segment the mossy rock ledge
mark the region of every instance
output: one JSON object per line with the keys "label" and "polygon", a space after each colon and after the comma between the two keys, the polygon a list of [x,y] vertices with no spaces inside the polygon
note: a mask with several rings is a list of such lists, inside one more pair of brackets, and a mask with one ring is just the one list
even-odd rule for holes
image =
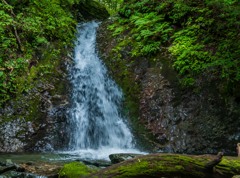
{"label": "mossy rock ledge", "polygon": [[240,137],[239,127],[240,123],[240,103],[238,99],[230,96],[226,96],[219,91],[219,86],[217,82],[206,82],[209,77],[205,74],[197,80],[198,87],[183,87],[180,82],[179,77],[173,67],[173,57],[166,50],[162,50],[154,56],[145,56],[134,57],[131,53],[132,46],[130,46],[126,39],[131,35],[131,27],[122,34],[113,36],[115,32],[110,30],[112,26],[117,24],[117,20],[112,18],[102,23],[98,31],[98,38],[97,38],[99,53],[108,68],[111,75],[124,92],[125,99],[124,104],[124,111],[129,117],[133,132],[141,148],[153,149],[153,152],[165,152],[195,154],[213,154],[221,150],[230,155],[236,154],[235,146],[238,142]]}
{"label": "mossy rock ledge", "polygon": [[[49,151],[60,148],[67,144],[67,130],[63,128],[66,127],[66,111],[69,105],[69,98],[70,84],[67,79],[67,72],[65,69],[64,58],[61,62],[60,59],[56,64],[52,65],[52,70],[50,73],[44,74],[33,80],[28,92],[19,93],[17,97],[6,103],[4,107],[0,108],[0,152],[15,152],[38,151]],[[33,70],[31,70],[29,75],[32,75]],[[36,68],[37,71],[38,66],[32,68]]]}
{"label": "mossy rock ledge", "polygon": [[220,157],[213,155],[192,155],[170,154],[151,154],[149,155],[139,156],[133,159],[122,162],[106,168],[94,173],[87,176],[93,178],[113,178],[111,177],[118,178],[150,178],[162,178],[160,177],[174,178],[231,178],[235,175],[240,175],[240,160],[236,157]]}
{"label": "mossy rock ledge", "polygon": [[[65,66],[71,66],[72,62],[68,54],[72,52],[72,48],[70,46],[67,52],[65,47],[58,56],[52,54],[52,50],[61,46],[61,41],[55,41],[49,46],[41,47],[32,60],[35,62],[29,66],[27,73],[16,79],[17,87],[17,93],[7,102],[0,108],[0,152],[49,151],[63,149],[68,146],[69,136],[67,126],[67,111],[70,106],[70,101],[71,85],[69,81],[67,67]],[[74,17],[80,22],[87,20],[99,19],[100,20],[105,19],[110,16],[105,7],[98,2],[85,0],[75,4],[72,10]]]}
{"label": "mossy rock ledge", "polygon": [[115,164],[118,163],[131,159],[138,156],[140,156],[143,154],[128,153],[120,153],[116,154],[110,154],[109,157],[111,161],[111,163]]}

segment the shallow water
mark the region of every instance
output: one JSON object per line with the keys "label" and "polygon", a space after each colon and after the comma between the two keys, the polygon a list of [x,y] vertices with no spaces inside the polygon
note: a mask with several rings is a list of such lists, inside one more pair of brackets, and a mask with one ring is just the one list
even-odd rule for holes
{"label": "shallow water", "polygon": [[131,149],[121,149],[107,148],[103,148],[97,150],[89,149],[70,151],[61,152],[49,153],[0,153],[0,162],[16,163],[18,164],[31,162],[38,163],[48,163],[59,164],[63,164],[74,161],[93,161],[108,162],[110,163],[109,155],[111,154],[120,153],[131,153],[146,154],[148,153],[137,151],[139,150]]}
{"label": "shallow water", "polygon": [[0,162],[6,162],[11,163],[11,162],[19,164],[21,163],[32,162],[39,162],[39,163],[43,162],[54,163],[67,161],[66,162],[76,159],[76,157],[71,156],[71,155],[55,153],[0,153]]}

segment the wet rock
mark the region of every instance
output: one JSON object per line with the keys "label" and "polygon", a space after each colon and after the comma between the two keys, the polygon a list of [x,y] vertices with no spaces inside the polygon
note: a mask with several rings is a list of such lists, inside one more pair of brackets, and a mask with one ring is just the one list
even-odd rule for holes
{"label": "wet rock", "polygon": [[122,162],[126,160],[132,159],[138,156],[141,156],[141,154],[127,153],[120,153],[118,154],[113,154],[109,155],[109,157],[112,163],[114,164]]}
{"label": "wet rock", "polygon": [[[30,68],[29,75],[24,80],[21,85],[24,85],[25,81],[29,83],[29,88],[25,89],[25,86],[19,86],[20,89],[24,89],[24,91],[19,91],[16,98],[6,103],[3,108],[0,108],[0,152],[14,152],[37,151],[50,151],[58,149],[63,149],[67,147],[69,139],[69,135],[66,127],[67,123],[66,116],[66,112],[69,106],[69,97],[70,85],[68,79],[67,66],[71,65],[70,57],[63,56],[57,60],[48,59],[49,57],[46,51],[50,49],[48,45],[47,49],[39,49],[39,56],[36,56],[40,59],[37,64]],[[105,19],[109,17],[109,14],[105,7],[96,1],[82,1],[76,4],[75,4],[73,8],[76,13],[76,17],[78,16],[79,20]],[[42,66],[51,66],[51,71],[46,71],[42,72]]]}
{"label": "wet rock", "polygon": [[231,178],[240,178],[240,175],[235,175]]}
{"label": "wet rock", "polygon": [[18,164],[14,163],[16,162],[9,161],[9,159],[8,159],[4,162],[0,162],[0,177],[3,178],[21,177],[22,178],[39,178],[39,177],[43,178],[47,177],[50,178],[58,177],[58,173],[63,166],[63,164],[66,162],[60,163],[39,162],[39,161],[34,162],[34,161]]}
{"label": "wet rock", "polygon": [[79,20],[91,20],[96,19],[103,20],[109,17],[109,14],[105,7],[98,2],[96,1],[82,1],[75,7],[78,13],[79,12],[78,16]]}
{"label": "wet rock", "polygon": [[240,122],[239,118],[240,114],[240,103],[238,99],[232,96],[227,96],[221,92],[221,86],[218,81],[206,82],[208,76],[204,74],[196,81],[197,87],[191,87],[185,88],[180,85],[179,77],[172,66],[172,57],[164,50],[153,58],[155,62],[149,58],[145,59],[144,57],[132,58],[130,51],[131,47],[121,47],[118,52],[112,51],[115,47],[127,37],[128,31],[116,37],[111,36],[111,31],[106,28],[111,24],[114,19],[110,19],[99,28],[98,42],[99,52],[113,77],[118,83],[125,93],[127,112],[132,121],[133,130],[137,138],[144,137],[150,143],[142,142],[143,147],[151,144],[154,148],[153,150],[161,152],[172,152],[200,154],[205,153],[216,153],[221,149],[227,154],[236,155],[236,150],[235,146],[240,137]]}
{"label": "wet rock", "polygon": [[15,170],[16,168],[16,166],[14,165],[9,165],[11,166],[6,166],[0,167],[0,174],[2,174],[11,170]]}
{"label": "wet rock", "polygon": [[30,162],[26,162],[25,164],[30,166],[35,164],[34,163],[33,161],[28,161]]}
{"label": "wet rock", "polygon": [[97,168],[101,168],[111,166],[112,165],[109,161],[101,160],[82,160],[81,162],[85,163],[84,164],[89,166],[90,165],[96,166]]}
{"label": "wet rock", "polygon": [[51,75],[47,76],[41,77],[34,81],[33,87],[26,93],[19,94],[15,99],[13,99],[4,105],[4,107],[0,109],[0,152],[15,152],[38,151],[51,151],[54,149],[63,148],[67,143],[68,138],[64,128],[66,127],[66,113],[69,103],[69,86],[67,77],[66,64],[58,63],[54,67],[57,69],[52,71]]}
{"label": "wet rock", "polygon": [[48,177],[33,174],[29,173],[25,173],[13,171],[10,171],[5,173],[1,175],[0,176],[0,177],[7,178],[41,178],[39,177],[43,178],[47,178]]}
{"label": "wet rock", "polygon": [[56,177],[63,166],[63,163],[55,163],[39,162],[35,162],[32,164],[24,163],[20,164],[20,168],[21,166],[25,171],[26,172],[36,175],[40,175],[48,177]]}

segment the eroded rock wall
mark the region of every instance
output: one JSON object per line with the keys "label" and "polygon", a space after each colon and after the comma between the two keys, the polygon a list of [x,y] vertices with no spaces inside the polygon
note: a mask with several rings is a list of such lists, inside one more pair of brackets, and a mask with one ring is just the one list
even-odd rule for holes
{"label": "eroded rock wall", "polygon": [[[240,103],[238,99],[230,96],[225,96],[220,92],[221,88],[217,81],[212,80],[209,84],[206,80],[209,76],[202,75],[197,82],[199,87],[191,87],[185,88],[181,86],[177,75],[172,66],[172,58],[167,52],[163,52],[154,56],[154,63],[151,58],[137,57],[132,57],[130,52],[131,46],[120,46],[119,44],[126,38],[128,34],[112,37],[112,31],[108,30],[108,25],[112,24],[114,20],[109,20],[103,23],[99,30],[98,43],[100,55],[108,67],[111,74],[124,91],[126,100],[124,104],[132,121],[132,126],[136,137],[143,137],[150,141],[155,151],[190,153],[215,153],[219,151],[223,151],[227,154],[236,154],[236,145],[240,139]],[[144,140],[141,145],[144,147]],[[150,144],[145,141],[145,145]]]}
{"label": "eroded rock wall", "polygon": [[38,78],[38,80],[34,81],[32,88],[27,92],[20,95],[16,98],[7,103],[4,107],[0,109],[0,138],[1,142],[0,147],[0,152],[48,151],[55,149],[63,148],[67,141],[67,130],[65,129],[66,121],[66,113],[69,103],[69,83],[67,79],[67,71],[63,60],[60,64],[55,66],[50,74]]}
{"label": "eroded rock wall", "polygon": [[[67,115],[67,111],[70,106],[71,88],[69,81],[67,68],[73,61],[66,55],[71,53],[71,49],[67,48],[68,51],[61,52],[62,55],[57,57],[53,55],[49,55],[52,53],[48,45],[37,51],[35,62],[29,66],[29,70],[24,79],[24,81],[19,82],[19,85],[24,85],[25,82],[28,82],[29,87],[27,91],[21,91],[8,102],[0,109],[0,152],[15,152],[38,151],[43,151],[62,150],[68,147],[69,135]],[[101,20],[109,17],[109,13],[103,5],[95,1],[81,1],[72,8],[74,18],[78,19],[78,22],[90,20]],[[19,86],[20,89],[25,88],[25,86]],[[56,44],[52,44],[53,49]]]}

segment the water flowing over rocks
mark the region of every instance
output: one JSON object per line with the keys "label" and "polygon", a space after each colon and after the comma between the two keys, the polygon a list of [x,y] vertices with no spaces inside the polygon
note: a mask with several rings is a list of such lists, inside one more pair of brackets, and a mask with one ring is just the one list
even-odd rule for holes
{"label": "water flowing over rocks", "polygon": [[[126,100],[126,107],[137,105],[137,111],[131,111],[131,108],[126,108],[132,117],[138,120],[133,122],[134,132],[142,138],[146,138],[153,145],[153,150],[163,152],[200,153],[215,153],[221,150],[228,154],[236,154],[236,145],[239,141],[240,137],[240,108],[239,99],[224,95],[221,91],[221,86],[213,78],[211,83],[204,82],[205,78],[210,77],[203,74],[201,79],[200,77],[197,82],[198,87],[194,88],[184,88],[180,85],[178,77],[173,68],[171,62],[172,58],[164,49],[153,61],[142,57],[133,58],[129,52],[130,46],[121,48],[117,45],[126,37],[123,35],[116,37],[111,36],[112,31],[108,30],[107,27],[115,19],[111,19],[102,24],[99,30],[98,41],[98,46],[100,51],[100,55],[105,62],[110,72],[121,87],[125,89]],[[112,50],[116,45],[119,50]],[[153,135],[149,137],[149,132]],[[123,71],[128,70],[128,73]],[[131,105],[128,104],[130,101]]]}
{"label": "water flowing over rocks", "polygon": [[108,74],[106,68],[96,51],[96,33],[99,23],[93,21],[90,22],[79,24],[78,29],[77,39],[75,43],[74,56],[74,64],[70,69],[70,79],[72,88],[71,95],[71,106],[68,111],[69,129],[70,140],[69,145],[69,151],[78,154],[82,158],[108,159],[108,155],[111,153],[120,152],[130,152],[135,151],[135,142],[131,132],[128,126],[127,121],[122,112],[121,106],[123,98],[122,91],[111,78]]}
{"label": "water flowing over rocks", "polygon": [[[69,137],[68,131],[66,127],[67,123],[66,111],[67,111],[69,104],[69,99],[70,87],[68,77],[68,73],[66,69],[72,61],[65,55],[58,59],[47,59],[48,57],[42,53],[38,52],[35,57],[40,59],[38,63],[34,64],[29,70],[39,69],[42,66],[38,64],[45,61],[49,62],[49,66],[53,66],[53,70],[48,71],[44,74],[41,74],[35,78],[30,80],[32,87],[26,91],[20,94],[14,99],[6,103],[0,110],[0,152],[14,152],[37,151],[50,151],[67,148]],[[74,7],[75,18],[81,21],[96,19],[104,19],[110,16],[105,7],[98,2],[92,1],[82,1]],[[49,49],[43,49],[44,52]],[[32,78],[30,76],[26,78]],[[70,51],[70,49],[65,49]]]}

